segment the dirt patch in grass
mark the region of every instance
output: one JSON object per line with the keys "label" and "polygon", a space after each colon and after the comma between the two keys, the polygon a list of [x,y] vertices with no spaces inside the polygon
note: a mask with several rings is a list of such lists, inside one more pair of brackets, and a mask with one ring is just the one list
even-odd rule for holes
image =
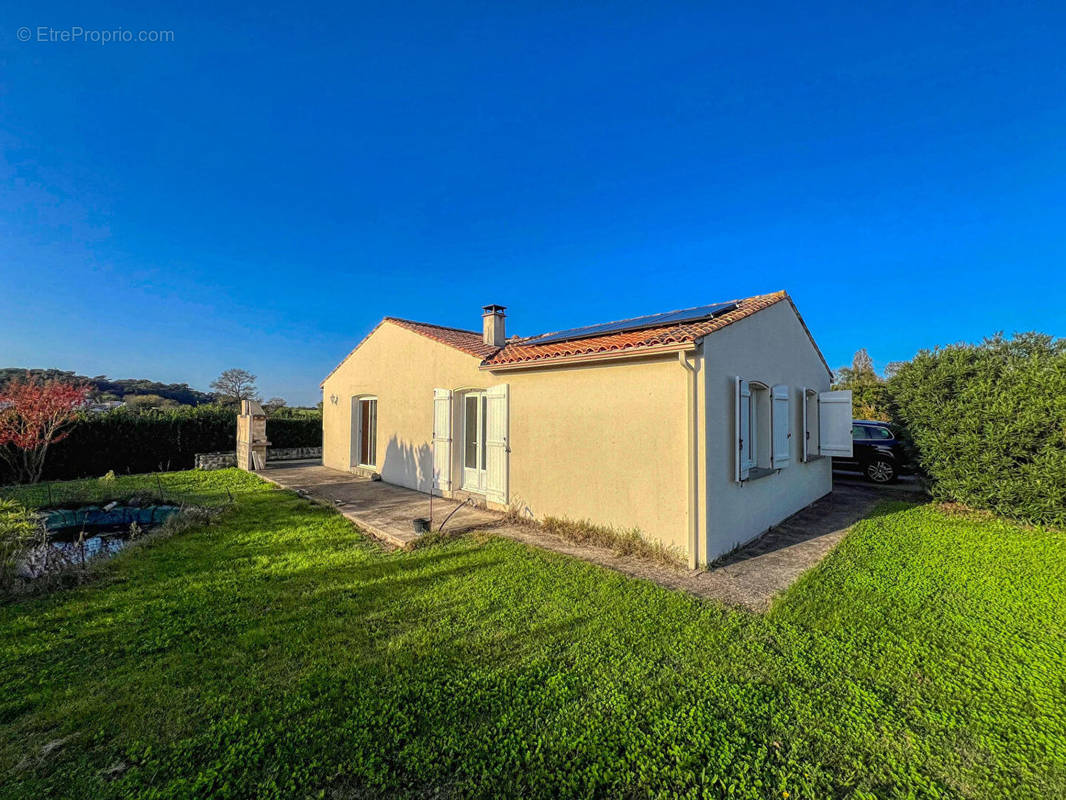
{"label": "dirt patch in grass", "polygon": [[1062,531],[1066,529],[1054,527],[1056,526],[1034,524],[1019,520],[1009,520],[987,509],[979,509],[955,501],[942,501],[935,503],[935,507],[946,516],[975,523],[1002,524],[1008,523],[1020,529],[1028,531]]}

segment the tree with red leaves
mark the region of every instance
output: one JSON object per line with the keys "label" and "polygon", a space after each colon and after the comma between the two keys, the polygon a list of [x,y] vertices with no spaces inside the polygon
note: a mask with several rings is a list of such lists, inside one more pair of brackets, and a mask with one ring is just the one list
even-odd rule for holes
{"label": "tree with red leaves", "polygon": [[15,379],[0,389],[0,456],[8,463],[18,482],[35,483],[40,480],[49,447],[67,436],[77,419],[78,411],[84,404],[88,394],[88,387],[55,380],[42,381],[28,374],[25,380]]}

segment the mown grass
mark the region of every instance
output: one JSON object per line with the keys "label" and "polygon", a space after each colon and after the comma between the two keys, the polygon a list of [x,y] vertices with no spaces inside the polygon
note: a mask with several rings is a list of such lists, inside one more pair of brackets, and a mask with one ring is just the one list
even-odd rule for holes
{"label": "mown grass", "polygon": [[762,617],[725,609],[596,567],[504,540],[467,537],[409,553],[382,554],[335,514],[235,471],[166,474],[164,484],[189,494],[235,496],[238,506],[211,525],[116,558],[93,585],[0,607],[0,797],[509,797],[897,797],[1042,798],[1066,796],[1066,545],[1064,533],[945,516],[934,509],[890,502],[856,528],[837,551]]}

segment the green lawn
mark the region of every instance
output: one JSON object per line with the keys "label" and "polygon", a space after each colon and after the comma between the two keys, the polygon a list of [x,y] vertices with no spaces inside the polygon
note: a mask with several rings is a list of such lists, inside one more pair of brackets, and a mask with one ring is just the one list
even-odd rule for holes
{"label": "green lawn", "polygon": [[[215,525],[121,554],[92,585],[0,607],[0,797],[355,797],[405,795],[420,797],[893,797],[1046,798],[1066,796],[1066,534],[946,516],[932,508],[886,503],[764,617],[726,609],[579,562],[505,541],[474,536],[408,553],[383,554],[338,516],[236,471],[165,474],[165,489],[193,496],[237,499],[237,507]],[[118,479],[123,490],[137,480],[155,488],[156,477]]]}

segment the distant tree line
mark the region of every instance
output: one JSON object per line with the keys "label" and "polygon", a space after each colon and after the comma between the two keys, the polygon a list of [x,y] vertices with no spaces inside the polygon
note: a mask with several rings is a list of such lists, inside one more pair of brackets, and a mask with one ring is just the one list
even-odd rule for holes
{"label": "distant tree line", "polygon": [[[212,385],[213,393],[198,392],[185,384],[167,384],[144,380],[111,380],[104,376],[91,378],[56,369],[4,368],[0,370],[0,484],[101,475],[109,471],[131,473],[191,468],[196,453],[226,451],[235,449],[236,421],[241,399],[258,399],[255,375],[240,369],[225,370]],[[322,409],[288,407],[283,398],[273,397],[263,405],[268,417],[267,433],[274,447],[313,447],[322,445]],[[121,399],[123,405],[100,412],[91,405]]]}
{"label": "distant tree line", "polygon": [[104,402],[110,400],[132,401],[136,397],[149,397],[164,401],[158,405],[184,405],[195,406],[215,402],[216,395],[195,390],[187,384],[164,383],[142,379],[123,379],[113,380],[104,375],[89,377],[57,369],[32,369],[9,367],[0,369],[0,387],[6,386],[13,379],[25,378],[28,374],[44,381],[57,380],[70,384],[87,386],[89,390],[89,399],[94,402]]}
{"label": "distant tree line", "polygon": [[[36,379],[41,382],[55,381],[86,388],[86,398],[90,403],[102,404],[111,401],[122,401],[128,410],[146,410],[215,404],[239,406],[243,399],[259,399],[259,391],[256,385],[257,376],[243,369],[227,369],[211,384],[212,392],[204,392],[191,388],[187,383],[165,383],[143,379],[111,379],[104,375],[89,377],[70,371],[51,369],[8,367],[0,369],[0,391],[14,380]],[[262,404],[269,415],[287,418],[300,418],[313,409],[289,406],[282,397],[272,397]]]}

